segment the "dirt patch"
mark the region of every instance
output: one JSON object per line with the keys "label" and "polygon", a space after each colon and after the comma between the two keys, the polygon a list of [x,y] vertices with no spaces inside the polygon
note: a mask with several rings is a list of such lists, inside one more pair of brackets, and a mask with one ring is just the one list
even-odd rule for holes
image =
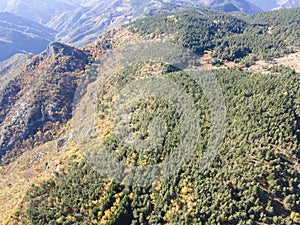
{"label": "dirt patch", "polygon": [[297,72],[300,73],[300,51],[297,51],[299,52],[289,54],[283,57],[282,57],[275,59],[273,60],[280,65],[283,65],[289,67],[293,69]]}
{"label": "dirt patch", "polygon": [[270,68],[277,65],[282,65],[290,68],[295,70],[298,73],[300,73],[300,51],[297,51],[297,52],[285,55],[285,56],[273,59],[272,61],[267,62],[262,60],[256,61],[256,63],[248,68],[246,69],[248,70],[263,73],[270,73],[269,68]]}

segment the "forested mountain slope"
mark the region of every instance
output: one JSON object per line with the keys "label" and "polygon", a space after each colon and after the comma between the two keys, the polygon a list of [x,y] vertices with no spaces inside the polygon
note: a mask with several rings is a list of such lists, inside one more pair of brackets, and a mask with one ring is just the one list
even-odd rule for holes
{"label": "forested mountain slope", "polygon": [[299,46],[300,45],[300,41],[298,37],[300,36],[300,26],[299,19],[298,15],[300,14],[300,7],[295,8],[283,10],[267,12],[265,13],[259,13],[251,16],[247,16],[249,22],[255,24],[264,24],[268,25],[269,31],[269,33],[272,33],[277,37],[285,41],[287,44],[295,46]]}
{"label": "forested mountain slope", "polygon": [[75,85],[80,73],[84,68],[87,61],[87,57],[85,53],[69,46],[54,42],[48,48],[44,53],[33,58],[30,63],[25,68],[20,71],[15,72],[19,74],[11,78],[0,91],[0,103],[1,107],[0,112],[0,153],[1,157],[7,153],[8,155],[8,160],[21,153],[23,148],[30,148],[40,142],[42,143],[54,139],[56,128],[67,121],[71,116],[73,95],[76,89]]}
{"label": "forested mountain slope", "polygon": [[[201,224],[298,224],[300,220],[299,183],[300,131],[300,75],[290,68],[274,64],[267,73],[246,72],[243,67],[249,66],[259,59],[268,60],[298,50],[295,22],[300,14],[295,10],[277,11],[279,20],[286,13],[292,14],[284,21],[265,21],[265,14],[255,15],[251,18],[237,17],[205,10],[188,10],[140,19],[121,28],[107,33],[99,40],[79,49],[60,43],[54,43],[42,54],[34,57],[24,70],[6,85],[0,96],[0,102],[1,142],[2,161],[0,198],[3,202],[0,211],[11,216],[5,217],[7,223],[44,224]],[[193,128],[197,124],[197,137],[183,133],[183,136],[193,137],[188,143],[196,143],[191,156],[182,167],[173,170],[172,176],[161,176],[161,170],[149,172],[145,177],[155,180],[147,185],[128,185],[127,169],[113,180],[103,176],[90,158],[105,161],[104,168],[111,163],[108,153],[125,167],[146,170],[149,166],[163,163],[176,153],[182,133],[188,127]],[[214,114],[210,112],[210,96],[204,86],[195,81],[205,75],[216,78],[223,96],[226,132],[219,148],[209,148],[211,138],[210,131],[214,126]],[[192,113],[198,118],[186,127],[182,125],[184,115],[175,105],[184,97],[180,96],[173,102],[161,95],[144,96],[153,80],[161,84],[165,79],[176,85],[193,106],[187,113]],[[210,56],[209,62],[216,65],[225,65],[230,62],[235,64],[237,68],[203,71],[199,59]],[[175,44],[174,55],[178,56],[179,64],[172,63],[173,57],[155,58],[150,56],[169,56],[167,49],[151,43]],[[203,159],[210,152],[206,149],[217,151],[204,171],[200,166]],[[12,210],[9,193],[18,193],[17,205]],[[116,57],[125,53],[124,66],[118,67],[118,58],[111,58],[115,50]],[[139,46],[140,42],[145,49],[150,42],[150,52],[144,52],[129,46]],[[156,144],[146,151],[140,150],[152,141]],[[146,179],[139,174],[130,178],[136,181]],[[164,125],[159,131],[154,129],[156,123]],[[10,175],[17,178],[14,171],[18,171],[18,180],[9,179]],[[288,40],[284,32],[291,29]],[[103,149],[99,149],[97,144],[100,139]],[[120,94],[127,94],[119,103]],[[85,150],[93,150],[92,155],[86,154]],[[131,146],[133,140],[141,145]],[[157,139],[150,136],[157,131]],[[30,99],[25,93],[32,93]],[[96,155],[98,149],[103,155]],[[47,154],[48,150],[52,152],[51,157]],[[148,85],[143,87],[143,79]],[[191,76],[194,71],[198,77]],[[91,111],[92,120],[88,120]]]}
{"label": "forested mountain slope", "polygon": [[[245,65],[253,63],[256,59],[271,59],[272,57],[279,56],[292,51],[299,45],[297,36],[299,31],[297,21],[299,17],[299,7],[294,9],[279,11],[280,17],[274,12],[270,12],[243,17],[241,19],[228,15],[217,13],[209,13],[209,11],[201,11],[202,13],[195,13],[190,15],[187,13],[178,13],[173,16],[157,16],[139,20],[129,27],[133,32],[143,36],[153,36],[158,37],[170,35],[172,39],[186,47],[190,48],[198,54],[202,55],[205,52],[212,51],[212,63],[217,64],[227,61],[243,62]],[[270,18],[270,22],[266,21],[266,18]],[[285,18],[285,14],[290,16]]]}
{"label": "forested mountain slope", "polygon": [[[143,187],[129,187],[104,179],[86,163],[71,162],[70,168],[66,171],[38,186],[34,186],[29,190],[23,203],[27,208],[27,214],[19,212],[16,220],[26,220],[34,224],[65,223],[136,224],[219,224],[296,224],[299,220],[299,167],[296,161],[299,156],[299,96],[299,75],[287,70],[268,75],[244,73],[239,70],[221,70],[216,72],[224,93],[228,110],[227,127],[226,137],[218,155],[213,162],[211,166],[204,171],[199,170],[199,160],[204,149],[208,123],[204,121],[201,127],[204,142],[198,147],[192,160],[172,177],[155,182],[147,188]],[[118,152],[117,157],[125,162],[144,166],[161,160],[171,148],[156,149],[146,154],[125,148],[115,137],[113,131],[104,137],[109,150]],[[140,111],[141,117],[134,118],[138,125],[138,131],[142,131],[151,117],[161,115],[169,124],[173,120],[168,120],[174,112],[167,108],[163,108],[163,103],[158,101],[157,108],[146,107],[137,104],[135,110]],[[183,74],[177,72],[163,75],[170,77],[183,85],[192,92],[200,105],[206,105],[201,93],[197,93],[197,88],[193,89]],[[141,119],[143,110],[148,110],[152,112],[147,118]],[[168,145],[172,145],[176,139],[170,139]],[[105,117],[101,122],[113,119]],[[105,105],[111,103],[101,102]]]}

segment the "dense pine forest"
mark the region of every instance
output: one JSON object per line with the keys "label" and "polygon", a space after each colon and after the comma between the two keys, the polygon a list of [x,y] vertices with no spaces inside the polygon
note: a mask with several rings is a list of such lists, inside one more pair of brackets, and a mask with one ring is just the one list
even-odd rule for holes
{"label": "dense pine forest", "polygon": [[282,55],[294,51],[293,46],[299,46],[299,8],[294,9],[270,12],[252,15],[253,16],[241,16],[235,17],[224,14],[201,11],[201,13],[192,10],[174,14],[156,16],[137,21],[129,28],[134,32],[136,32],[144,36],[148,35],[152,37],[154,36],[160,38],[169,35],[176,43],[180,43],[185,47],[192,49],[196,53],[202,55],[206,51],[212,51],[213,60],[212,63],[217,64],[221,64],[225,61],[234,61],[238,62],[242,61],[246,65],[251,65],[257,60],[261,59],[270,60],[274,57]]}
{"label": "dense pine forest", "polygon": [[[68,170],[39,186],[33,186],[28,192],[23,204],[27,207],[26,213],[17,214],[19,218],[25,219],[34,224],[198,224],[293,224],[300,221],[299,182],[299,166],[297,160],[299,156],[299,121],[300,115],[299,100],[299,75],[289,69],[281,68],[276,68],[272,75],[246,73],[236,69],[215,71],[224,92],[228,112],[226,136],[222,148],[210,167],[204,171],[199,170],[199,159],[204,148],[209,121],[203,121],[201,129],[203,138],[192,160],[173,177],[154,183],[149,187],[129,187],[107,180],[103,180],[99,174],[83,161],[71,160]],[[112,150],[122,149],[120,159],[133,163],[144,164],[156,162],[170,149],[170,145],[175,144],[176,139],[166,140],[165,149],[156,149],[148,155],[136,152],[131,149],[124,149],[112,134],[108,134],[106,138],[107,144]],[[137,104],[135,110],[147,110],[151,112],[145,117],[139,114],[140,118],[135,118],[138,130],[142,130],[147,124],[153,114],[162,115],[171,126],[175,124],[172,110],[161,107],[162,103],[158,102],[153,106],[145,106]],[[180,72],[165,74],[188,88],[199,106],[205,105],[205,101],[197,86],[189,86],[193,84]]]}

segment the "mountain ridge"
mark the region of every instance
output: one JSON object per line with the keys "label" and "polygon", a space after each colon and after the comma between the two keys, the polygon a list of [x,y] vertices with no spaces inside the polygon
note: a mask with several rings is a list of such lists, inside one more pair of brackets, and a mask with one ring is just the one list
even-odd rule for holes
{"label": "mountain ridge", "polygon": [[[4,90],[1,91],[0,100],[1,109],[0,114],[1,131],[0,136],[1,156],[15,149],[16,153],[9,153],[12,157],[19,154],[18,149],[31,146],[30,141],[26,143],[26,140],[36,137],[35,142],[42,142],[54,136],[55,127],[66,122],[71,117],[72,103],[72,97],[76,88],[75,84],[77,79],[79,79],[78,70],[82,70],[87,62],[87,56],[82,51],[66,45],[58,43],[50,43],[48,50],[41,54],[32,58],[30,63],[13,79],[9,81]],[[48,131],[48,135],[40,137],[37,133],[42,131],[44,133]]]}

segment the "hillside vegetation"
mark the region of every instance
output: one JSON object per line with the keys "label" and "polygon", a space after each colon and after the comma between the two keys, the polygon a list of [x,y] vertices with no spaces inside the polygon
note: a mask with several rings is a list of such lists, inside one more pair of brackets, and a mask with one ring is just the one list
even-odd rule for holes
{"label": "hillside vegetation", "polygon": [[[87,57],[84,52],[68,46],[57,43],[52,43],[44,54],[34,57],[28,65],[20,71],[18,75],[8,80],[5,86],[1,89],[0,96],[0,125],[0,148],[1,164],[5,164],[12,160],[14,156],[20,155],[23,149],[31,148],[39,143],[43,143],[53,139],[57,130],[56,128],[65,123],[71,118],[73,98],[76,90],[76,84],[80,77],[87,61]],[[7,153],[6,157],[3,156]]]}
{"label": "hillside vegetation", "polygon": [[[8,84],[0,96],[0,116],[1,128],[7,135],[0,137],[3,176],[9,174],[9,165],[15,165],[13,156],[24,157],[37,149],[43,149],[43,144],[57,139],[56,146],[52,146],[63,161],[63,170],[53,168],[51,176],[41,182],[36,182],[33,176],[27,182],[32,182],[31,188],[19,194],[24,197],[11,216],[7,218],[7,224],[94,224],[119,225],[176,224],[274,224],[291,225],[300,223],[300,75],[290,68],[274,64],[267,73],[246,72],[242,67],[249,66],[259,59],[266,60],[297,50],[296,22],[299,17],[298,9],[270,13],[280,14],[271,22],[266,21],[265,14],[254,15],[250,19],[246,17],[235,17],[225,14],[195,9],[176,13],[170,13],[142,19],[106,34],[99,40],[82,49],[78,49],[59,43],[54,43],[41,55],[34,57],[26,68]],[[100,150],[94,141],[101,141],[104,147],[105,154],[91,155],[96,159],[107,160],[107,152],[126,166],[135,166],[141,169],[164,162],[170,155],[174,155],[180,143],[181,131],[185,129],[182,124],[182,114],[173,102],[169,102],[161,96],[146,96],[134,101],[125,95],[124,99],[125,108],[114,108],[119,95],[125,89],[135,95],[135,88],[129,89],[130,85],[153,76],[159,81],[166,79],[177,85],[188,96],[195,108],[198,121],[192,122],[199,125],[197,135],[189,142],[197,141],[191,157],[180,169],[174,170],[172,176],[164,177],[157,171],[145,175],[150,179],[157,178],[147,186],[138,185],[128,186],[124,177],[109,179],[98,172],[88,155],[83,150]],[[204,55],[210,55],[210,63],[218,65],[234,62],[236,67],[209,71],[218,81],[223,94],[226,107],[226,130],[224,140],[208,167],[201,169],[200,164],[207,151],[213,121],[209,106],[209,97],[198,83],[188,73],[196,69],[200,77],[206,73],[197,61]],[[181,68],[166,62],[144,60],[136,53],[140,60],[112,70],[106,70],[105,57],[129,40],[136,44],[148,40],[165,40],[195,52],[193,56],[182,54]],[[71,110],[76,106],[84,112],[95,108],[93,122],[97,130],[83,139],[70,122],[75,112]],[[159,130],[157,144],[147,151],[140,151],[129,144],[133,135],[141,142],[150,143],[154,122],[164,120],[163,129]],[[84,97],[80,103],[75,96],[98,96],[95,105],[84,106]],[[115,128],[127,120],[125,141]],[[288,12],[293,15],[282,21],[280,15]],[[25,99],[26,107],[18,104],[18,97]],[[4,188],[15,190],[13,181]],[[131,178],[138,181],[146,178],[138,175]],[[121,121],[117,121],[115,111],[120,112]],[[95,82],[94,74],[100,76],[100,83]],[[29,91],[33,93],[29,99],[25,94]],[[290,30],[288,41],[284,34]],[[80,118],[88,124],[88,117]],[[52,168],[47,161],[47,171]],[[78,93],[78,85],[82,85]]]}
{"label": "hillside vegetation", "polygon": [[[121,224],[146,224],[255,224],[259,223],[270,224],[292,224],[300,221],[299,182],[299,167],[297,160],[300,155],[299,148],[299,121],[300,117],[299,98],[299,75],[288,69],[281,69],[271,75],[245,73],[239,70],[221,70],[215,72],[221,84],[226,102],[228,115],[226,136],[222,148],[210,167],[203,171],[199,170],[199,160],[205,148],[209,126],[209,116],[207,122],[201,121],[200,135],[202,138],[192,160],[188,164],[169,179],[157,181],[147,188],[141,187],[129,187],[107,181],[85,163],[74,163],[68,171],[50,180],[46,181],[40,186],[33,186],[28,192],[23,204],[28,207],[26,213],[21,216],[34,224]],[[138,134],[144,139],[147,134],[147,125],[155,115],[164,118],[170,130],[162,146],[154,149],[148,153],[138,152],[123,145],[111,131],[103,137],[108,151],[115,152],[115,157],[129,164],[134,164],[143,166],[158,163],[167,154],[172,154],[172,146],[176,144],[176,115],[165,103],[150,99],[134,104],[132,111],[140,113],[132,121]],[[206,105],[204,96],[196,85],[179,72],[166,74],[184,87],[193,97],[200,109]],[[109,114],[100,121],[111,120]],[[101,105],[109,106],[110,102],[102,101]]]}
{"label": "hillside vegetation", "polygon": [[[270,12],[266,13],[252,15],[241,19],[224,14],[216,13],[211,13],[208,11],[184,11],[180,13],[161,15],[143,19],[133,23],[130,28],[132,32],[140,34],[142,36],[147,36],[159,38],[162,37],[171,38],[174,42],[182,44],[185,47],[191,49],[199,55],[203,55],[205,51],[212,51],[212,64],[221,64],[227,61],[241,62],[245,65],[251,65],[256,60],[263,59],[268,60],[293,51],[291,45],[295,46],[299,46],[298,40],[299,12],[299,8],[286,10],[277,12],[282,16],[277,16],[276,12]],[[270,18],[270,23],[263,18]],[[288,13],[287,17],[283,16]]]}

